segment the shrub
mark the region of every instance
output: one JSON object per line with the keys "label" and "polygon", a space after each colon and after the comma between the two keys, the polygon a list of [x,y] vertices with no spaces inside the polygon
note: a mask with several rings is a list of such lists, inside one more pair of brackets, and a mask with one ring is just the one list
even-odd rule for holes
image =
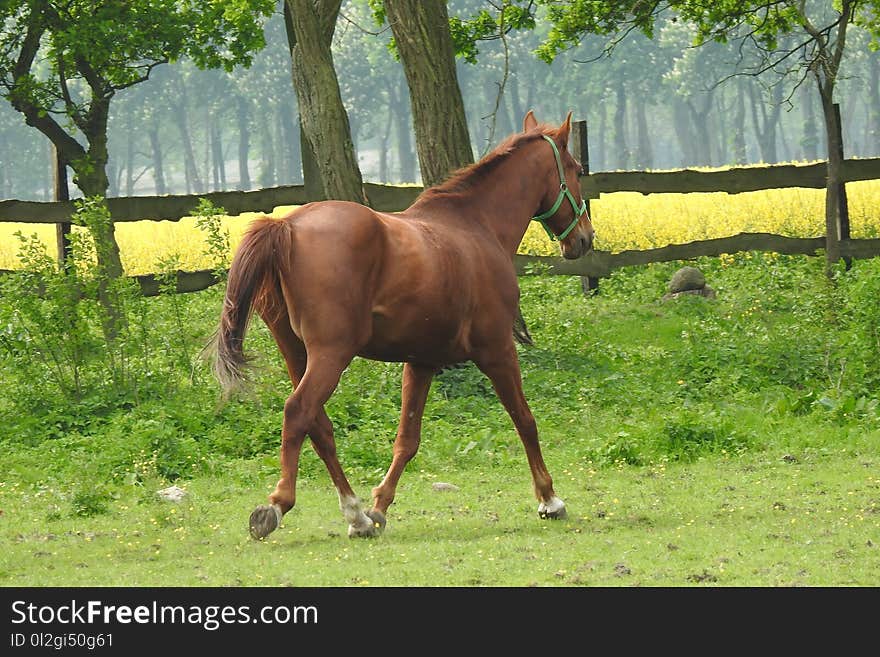
{"label": "shrub", "polygon": [[710,411],[686,410],[668,419],[663,426],[661,448],[671,460],[690,462],[704,455],[715,453],[737,454],[748,448],[750,441],[749,437],[733,426],[733,421]]}

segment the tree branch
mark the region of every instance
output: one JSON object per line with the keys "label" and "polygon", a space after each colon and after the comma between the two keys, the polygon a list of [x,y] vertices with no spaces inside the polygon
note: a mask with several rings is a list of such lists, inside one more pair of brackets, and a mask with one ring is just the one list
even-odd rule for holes
{"label": "tree branch", "polygon": [[40,42],[46,27],[39,24],[35,18],[31,16],[26,35],[23,42],[19,56],[13,69],[13,85],[17,84],[18,79],[29,75],[33,65],[34,60],[39,49]]}
{"label": "tree branch", "polygon": [[165,59],[154,61],[147,65],[136,67],[141,69],[146,68],[146,72],[140,76],[125,84],[117,85],[112,88],[116,91],[123,90],[141,82],[148,80],[153,69],[158,66],[170,62],[166,57]]}
{"label": "tree branch", "polygon": [[70,94],[66,78],[63,53],[59,52],[56,61],[58,72],[59,85],[61,92],[67,115],[71,118],[81,131],[85,123],[85,116],[78,105],[74,103]]}

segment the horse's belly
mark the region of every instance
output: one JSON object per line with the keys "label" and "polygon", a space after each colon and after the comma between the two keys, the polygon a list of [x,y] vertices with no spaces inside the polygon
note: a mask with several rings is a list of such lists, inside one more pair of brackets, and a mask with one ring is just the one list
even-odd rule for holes
{"label": "horse's belly", "polygon": [[373,313],[373,328],[370,340],[358,354],[370,359],[394,362],[415,362],[427,364],[442,365],[466,360],[470,357],[469,322],[457,321],[447,316],[435,315],[428,315],[392,318],[381,313]]}

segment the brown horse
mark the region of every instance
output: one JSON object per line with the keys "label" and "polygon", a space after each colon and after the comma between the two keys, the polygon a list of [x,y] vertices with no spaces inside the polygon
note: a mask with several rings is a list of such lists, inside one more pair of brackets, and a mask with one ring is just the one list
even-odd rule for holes
{"label": "brown horse", "polygon": [[[541,454],[536,424],[525,399],[512,331],[520,292],[512,259],[532,218],[537,219],[559,241],[565,258],[578,258],[591,248],[593,230],[579,191],[580,164],[567,152],[572,113],[559,128],[539,125],[531,111],[524,118],[524,131],[510,137],[477,163],[458,172],[441,185],[425,190],[409,208],[399,213],[381,213],[351,202],[327,201],[306,204],[280,220],[261,218],[252,224],[240,244],[231,267],[216,341],[215,373],[227,392],[243,380],[246,359],[241,348],[252,310],[256,310],[270,329],[284,358],[294,390],[285,402],[281,440],[281,477],[267,504],[256,508],[249,519],[251,536],[262,539],[279,526],[282,516],[294,506],[298,462],[304,438],[308,435],[337,489],[349,536],[374,536],[382,531],[400,476],[419,446],[422,415],[432,378],[442,367],[470,360],[490,379],[525,447],[542,518],[563,518],[565,505],[557,496]],[[354,356],[404,363],[401,414],[389,471],[373,492],[373,508],[364,512],[338,461],[331,422],[323,408]]]}

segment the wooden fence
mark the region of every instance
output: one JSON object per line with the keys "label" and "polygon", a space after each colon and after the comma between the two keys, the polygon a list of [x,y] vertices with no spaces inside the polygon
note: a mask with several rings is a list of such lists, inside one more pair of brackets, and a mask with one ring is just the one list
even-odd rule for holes
{"label": "wooden fence", "polygon": [[[634,191],[643,193],[742,192],[791,187],[822,188],[826,186],[825,163],[733,168],[720,171],[683,170],[664,172],[610,172],[588,173],[581,178],[581,193],[587,199],[598,198],[600,194],[621,191]],[[576,276],[594,280],[606,277],[615,269],[628,266],[748,251],[814,255],[825,249],[826,237],[796,238],[764,233],[743,233],[734,236],[666,246],[660,248],[612,253],[595,251],[580,259],[571,261],[556,257],[516,255],[515,265],[519,274],[541,273]],[[251,211],[268,213],[278,206],[303,204],[309,201],[303,185],[294,185],[251,191],[214,192],[195,195],[176,195],[109,198],[107,202],[114,222],[149,220],[176,220],[191,215],[201,198],[206,198],[232,215]],[[75,209],[72,201],[41,202],[5,200],[0,202],[0,222],[68,224]],[[399,211],[409,206],[423,189],[417,186],[382,185],[367,183],[365,192],[372,207],[382,211]],[[880,179],[880,158],[844,160],[843,182]],[[844,239],[840,241],[841,256],[848,258],[867,258],[880,255],[880,239]],[[208,270],[195,272],[178,272],[178,290],[184,292],[202,290],[217,282],[215,276]],[[588,169],[585,123],[577,121],[573,135],[573,149]],[[137,276],[145,296],[158,294],[158,283],[153,275]],[[824,228],[824,217],[816,217],[817,226]]]}

